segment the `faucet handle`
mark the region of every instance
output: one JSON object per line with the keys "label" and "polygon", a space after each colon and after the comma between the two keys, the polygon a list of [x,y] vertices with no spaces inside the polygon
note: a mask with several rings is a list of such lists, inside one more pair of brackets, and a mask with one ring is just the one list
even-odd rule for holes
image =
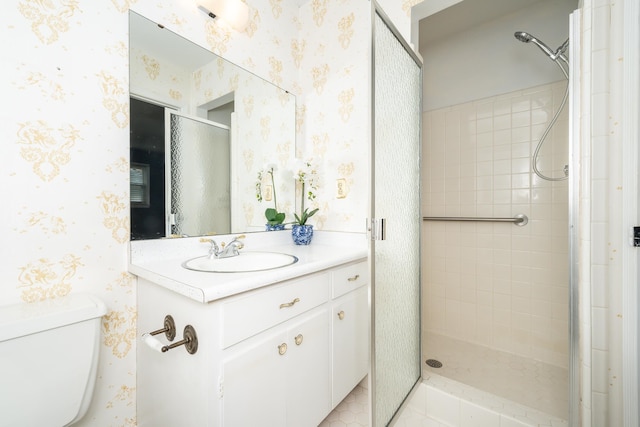
{"label": "faucet handle", "polygon": [[239,243],[241,245],[240,247],[241,249],[244,245],[238,240],[243,239],[246,237],[244,234],[233,237],[229,242],[228,244],[222,243],[222,247],[224,247],[224,246],[232,243],[235,242]]}
{"label": "faucet handle", "polygon": [[233,239],[239,243],[238,248],[238,249],[242,249],[244,247],[244,243],[238,241],[244,239],[246,236],[243,234],[237,236]]}
{"label": "faucet handle", "polygon": [[205,237],[199,239],[200,244],[201,243],[209,243],[213,242],[213,239],[207,238],[203,238]]}

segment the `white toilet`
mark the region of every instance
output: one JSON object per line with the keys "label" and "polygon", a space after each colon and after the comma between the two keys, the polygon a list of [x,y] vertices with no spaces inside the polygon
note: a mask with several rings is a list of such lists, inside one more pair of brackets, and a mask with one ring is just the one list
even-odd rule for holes
{"label": "white toilet", "polygon": [[100,342],[101,318],[106,312],[106,305],[94,296],[86,294],[72,294],[57,299],[34,303],[0,306],[0,427],[61,427],[73,424],[84,416],[90,404],[95,382]]}

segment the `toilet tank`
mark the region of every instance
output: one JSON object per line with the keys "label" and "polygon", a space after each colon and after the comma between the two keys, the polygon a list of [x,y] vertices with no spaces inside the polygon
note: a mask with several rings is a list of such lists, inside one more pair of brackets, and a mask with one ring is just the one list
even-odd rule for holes
{"label": "toilet tank", "polygon": [[78,293],[47,301],[0,306],[0,427],[60,427],[73,424],[85,415],[90,403],[95,382],[100,340],[101,318],[106,312],[106,305],[95,296]]}

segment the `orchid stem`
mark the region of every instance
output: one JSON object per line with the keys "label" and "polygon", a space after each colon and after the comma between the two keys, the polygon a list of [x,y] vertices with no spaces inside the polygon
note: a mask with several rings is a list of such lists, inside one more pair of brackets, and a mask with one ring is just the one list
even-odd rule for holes
{"label": "orchid stem", "polygon": [[274,207],[277,213],[277,205],[276,190],[273,173],[273,168],[269,171],[270,177],[271,175],[272,189],[274,203]]}
{"label": "orchid stem", "polygon": [[302,182],[301,189],[301,217],[300,217],[302,220],[302,215],[304,215],[304,208],[305,190],[305,184],[306,183]]}

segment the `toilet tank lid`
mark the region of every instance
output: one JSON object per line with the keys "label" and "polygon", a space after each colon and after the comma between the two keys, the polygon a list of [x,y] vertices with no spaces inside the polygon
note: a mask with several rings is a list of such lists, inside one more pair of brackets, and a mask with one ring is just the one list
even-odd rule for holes
{"label": "toilet tank lid", "polygon": [[107,311],[106,305],[100,299],[93,295],[82,293],[75,293],[59,298],[32,303],[22,303],[4,306],[0,306],[0,342],[47,330],[103,316]]}

